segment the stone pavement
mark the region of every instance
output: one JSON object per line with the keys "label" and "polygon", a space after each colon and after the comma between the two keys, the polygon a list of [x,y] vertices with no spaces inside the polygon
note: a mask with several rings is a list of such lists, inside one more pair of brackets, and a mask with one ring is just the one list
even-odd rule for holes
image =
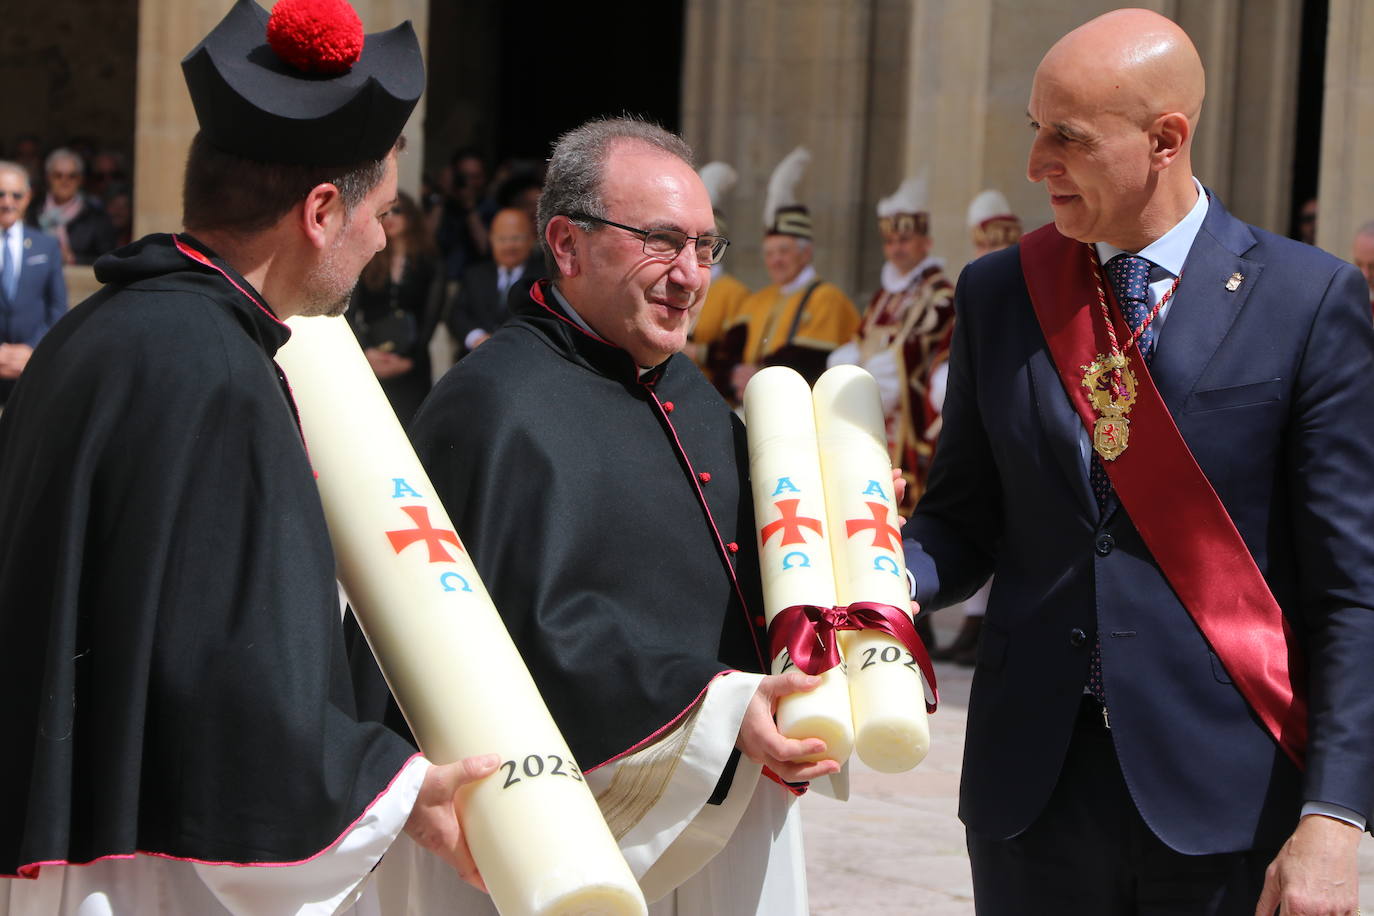
{"label": "stone pavement", "polygon": [[[931,719],[932,749],[924,762],[908,774],[882,775],[864,767],[855,757],[851,762],[851,798],[844,804],[811,792],[801,799],[812,916],[859,914],[866,916],[969,916],[973,913],[971,880],[962,827],[957,818],[957,795],[971,670],[937,662],[941,708]],[[1366,834],[1361,844],[1361,903],[1374,906],[1374,840]],[[953,614],[936,614],[937,638],[943,643],[951,640],[961,621]]]}

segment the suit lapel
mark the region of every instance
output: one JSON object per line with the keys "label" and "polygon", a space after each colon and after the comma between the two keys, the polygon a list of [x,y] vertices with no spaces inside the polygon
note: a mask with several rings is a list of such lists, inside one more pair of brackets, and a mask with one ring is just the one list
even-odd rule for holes
{"label": "suit lapel", "polygon": [[1157,350],[1150,373],[1171,414],[1177,415],[1258,282],[1264,265],[1242,257],[1256,242],[1248,227],[1230,215],[1211,192],[1207,215],[1187,257],[1175,300],[1157,342]]}
{"label": "suit lapel", "polygon": [[1081,509],[1090,518],[1097,519],[1099,513],[1081,451],[1079,434],[1084,425],[1066,395],[1060,376],[1046,348],[1037,351],[1030,357],[1030,375],[1041,423],[1050,448],[1065,475],[1070,488],[1077,498]]}

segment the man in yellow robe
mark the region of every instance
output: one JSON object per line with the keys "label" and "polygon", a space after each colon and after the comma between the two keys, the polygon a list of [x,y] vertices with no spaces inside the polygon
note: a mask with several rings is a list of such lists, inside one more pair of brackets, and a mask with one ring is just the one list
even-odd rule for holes
{"label": "man in yellow robe", "polygon": [[793,190],[810,157],[805,149],[798,147],[781,162],[770,181],[765,217],[764,262],[772,283],[745,299],[725,325],[726,340],[738,355],[731,377],[736,398],[741,397],[746,384],[760,368],[773,365],[788,365],[813,383],[826,368],[826,358],[835,348],[851,339],[860,326],[860,315],[852,302],[838,287],[818,277],[813,264],[813,238],[811,217],[806,207],[796,202]]}

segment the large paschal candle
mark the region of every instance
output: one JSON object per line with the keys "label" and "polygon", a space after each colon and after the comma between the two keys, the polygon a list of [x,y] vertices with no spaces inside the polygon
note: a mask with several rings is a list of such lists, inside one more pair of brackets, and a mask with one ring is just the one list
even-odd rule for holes
{"label": "large paschal candle", "polygon": [[[807,605],[829,608],[835,604],[835,586],[811,391],[805,380],[791,368],[778,366],[761,369],[748,383],[743,398],[766,619],[769,624],[784,608]],[[814,759],[832,759],[845,763],[854,745],[849,696],[843,664],[820,673],[821,683],[815,690],[786,697],[778,703],[777,720],[780,733],[793,738],[821,738],[828,748]],[[773,674],[795,670],[785,649],[772,659]]]}
{"label": "large paschal candle", "polygon": [[437,764],[495,752],[503,761],[496,773],[464,788],[460,818],[470,847],[495,904],[504,916],[604,913],[613,916],[642,916],[647,904],[571,754],[344,317],[291,319],[292,336],[277,357],[291,385],[321,496],[342,581],[380,667],[424,754]]}
{"label": "large paschal candle", "polygon": [[[874,378],[858,366],[842,365],[830,369],[818,379],[813,393],[819,449],[831,532],[837,603],[844,607],[867,601],[895,609],[909,628],[909,588],[901,545],[900,528],[880,397]],[[925,685],[916,657],[899,639],[880,630],[864,629],[844,632],[840,637],[846,658],[855,734],[855,748],[862,762],[881,772],[903,772],[918,764],[930,750],[926,703],[928,691],[933,703],[933,685]]]}

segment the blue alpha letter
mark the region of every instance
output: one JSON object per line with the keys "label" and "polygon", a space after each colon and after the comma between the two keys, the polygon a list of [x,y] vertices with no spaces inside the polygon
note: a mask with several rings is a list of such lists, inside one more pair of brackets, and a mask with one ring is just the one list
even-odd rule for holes
{"label": "blue alpha letter", "polygon": [[863,492],[864,496],[876,496],[885,502],[889,501],[879,482],[875,480],[870,480],[867,486]]}
{"label": "blue alpha letter", "polygon": [[800,489],[793,484],[789,477],[780,477],[773,494],[773,498],[784,492],[801,493]]}
{"label": "blue alpha letter", "polygon": [[393,498],[397,499],[405,497],[424,498],[416,491],[402,478],[393,478],[394,488]]}

